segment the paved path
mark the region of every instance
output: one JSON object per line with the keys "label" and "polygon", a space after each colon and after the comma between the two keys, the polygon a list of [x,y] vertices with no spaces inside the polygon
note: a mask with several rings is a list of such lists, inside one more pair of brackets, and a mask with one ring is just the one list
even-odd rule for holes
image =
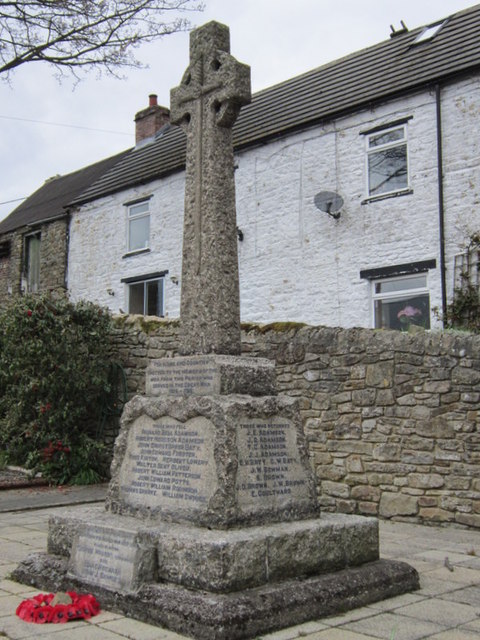
{"label": "paved path", "polygon": [[[310,640],[418,640],[428,638],[432,640],[478,640],[480,636],[480,532],[449,528],[436,528],[400,523],[380,522],[382,557],[406,560],[416,567],[421,576],[421,587],[419,591],[361,608],[340,616],[320,620],[262,636],[261,640],[293,640],[299,638]],[[14,612],[21,600],[39,592],[7,579],[9,573],[30,551],[45,550],[47,523],[50,514],[61,512],[65,507],[49,507],[43,503],[44,509],[0,513],[0,639],[3,634],[11,640],[40,638],[46,640],[186,640],[183,636],[105,611],[88,621],[71,622],[66,625],[38,625],[26,623],[15,616]]]}
{"label": "paved path", "polygon": [[48,508],[54,506],[83,504],[105,500],[108,484],[101,484],[99,485],[50,487],[46,486],[35,486],[27,488],[11,489],[0,491],[0,513],[15,511],[24,511],[32,509]]}

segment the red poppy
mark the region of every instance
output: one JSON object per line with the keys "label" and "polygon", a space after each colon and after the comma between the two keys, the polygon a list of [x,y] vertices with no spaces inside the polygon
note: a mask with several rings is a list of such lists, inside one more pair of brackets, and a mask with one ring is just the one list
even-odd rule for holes
{"label": "red poppy", "polygon": [[16,614],[22,619],[28,622],[39,623],[65,623],[70,620],[81,619],[87,619],[99,613],[100,607],[98,602],[93,595],[89,594],[81,595],[74,592],[67,592],[72,600],[72,604],[57,604],[53,606],[50,604],[54,597],[54,594],[39,594],[30,599],[24,601],[16,608]]}
{"label": "red poppy", "polygon": [[53,612],[51,620],[52,623],[66,623],[69,619],[67,615],[67,607],[72,605],[58,604],[53,607]]}
{"label": "red poppy", "polygon": [[34,609],[32,620],[35,623],[39,624],[43,624],[51,621],[52,615],[52,608],[49,604],[44,606],[40,606]]}
{"label": "red poppy", "polygon": [[32,312],[31,310],[27,310],[27,316],[30,317],[32,316]]}

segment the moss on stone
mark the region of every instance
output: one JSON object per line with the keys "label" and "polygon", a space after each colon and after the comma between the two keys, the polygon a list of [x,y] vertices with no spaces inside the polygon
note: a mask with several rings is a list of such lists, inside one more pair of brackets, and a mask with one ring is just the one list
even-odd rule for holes
{"label": "moss on stone", "polygon": [[118,315],[113,318],[114,323],[117,328],[123,328],[128,325],[137,327],[141,331],[146,334],[149,335],[162,326],[176,327],[180,325],[178,319],[171,320],[153,316],[147,316],[128,314],[123,315]]}
{"label": "moss on stone", "polygon": [[251,323],[242,323],[241,326],[242,330],[246,331],[246,332],[254,330],[262,334],[272,331],[276,332],[281,333],[293,330],[296,331],[302,328],[308,326],[304,323],[302,323],[283,321],[285,322],[276,322],[264,325],[257,324]]}

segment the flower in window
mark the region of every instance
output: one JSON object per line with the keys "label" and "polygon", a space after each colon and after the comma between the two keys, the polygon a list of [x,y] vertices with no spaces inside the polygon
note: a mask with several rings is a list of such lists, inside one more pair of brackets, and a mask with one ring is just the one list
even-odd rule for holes
{"label": "flower in window", "polygon": [[397,317],[401,322],[403,317],[406,321],[410,321],[414,318],[422,315],[421,310],[410,305],[408,305],[398,312]]}
{"label": "flower in window", "polygon": [[407,305],[397,313],[397,317],[400,322],[407,330],[413,324],[422,324],[418,321],[420,321],[423,315],[421,310],[411,305]]}

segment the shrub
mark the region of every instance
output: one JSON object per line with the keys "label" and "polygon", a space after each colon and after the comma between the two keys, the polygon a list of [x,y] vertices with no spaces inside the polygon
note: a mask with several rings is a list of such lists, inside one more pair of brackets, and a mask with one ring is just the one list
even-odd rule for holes
{"label": "shrub", "polygon": [[465,254],[465,265],[463,270],[460,274],[460,281],[455,289],[452,302],[447,306],[446,315],[443,319],[445,328],[465,330],[474,333],[480,333],[480,311],[479,276],[478,272],[480,267],[479,259],[480,253],[480,233],[474,233],[469,236],[468,243]]}
{"label": "shrub", "polygon": [[0,448],[5,451],[9,463],[20,464],[41,472],[52,483],[84,483],[98,480],[106,475],[107,457],[104,445],[96,441],[95,435],[100,419],[101,408],[108,393],[110,314],[92,303],[82,302],[74,304],[63,298],[59,299],[44,295],[28,295],[14,300],[0,313]]}

